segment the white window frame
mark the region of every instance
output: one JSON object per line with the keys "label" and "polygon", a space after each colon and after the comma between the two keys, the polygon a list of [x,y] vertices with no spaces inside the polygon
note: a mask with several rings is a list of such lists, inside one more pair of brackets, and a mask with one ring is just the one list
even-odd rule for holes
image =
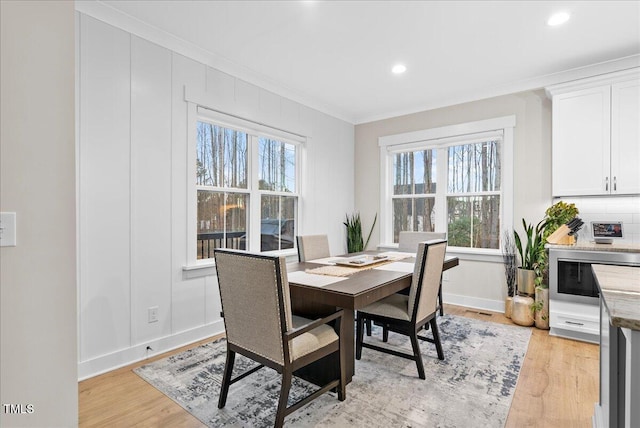
{"label": "white window frame", "polygon": [[[424,149],[437,149],[437,177],[438,189],[436,193],[436,206],[435,221],[436,231],[447,231],[446,200],[447,194],[447,168],[440,165],[446,165],[447,146],[466,144],[500,138],[502,143],[500,221],[502,231],[513,229],[513,164],[514,130],[516,123],[515,115],[490,119],[381,137],[377,140],[380,151],[380,247],[397,247],[397,243],[393,243],[393,216],[392,207],[393,185],[392,177],[394,155],[399,152]],[[449,247],[448,252],[470,260],[501,262],[501,249],[490,249]]]}
{"label": "white window frame", "polygon": [[[221,192],[244,193],[249,194],[249,215],[247,229],[249,239],[247,251],[260,252],[261,211],[259,202],[262,195],[283,196],[292,196],[297,197],[296,211],[296,230],[299,226],[301,217],[301,184],[302,154],[306,138],[295,134],[273,128],[241,118],[223,113],[193,103],[188,101],[188,137],[187,167],[188,183],[187,210],[187,265],[182,269],[186,271],[215,265],[213,259],[197,259],[197,191],[203,187],[196,185],[197,145],[197,121],[203,121],[227,128],[231,128],[248,134],[248,149],[249,155],[247,177],[249,185],[247,189],[226,188],[220,187],[215,190]],[[258,142],[260,137],[268,138],[296,146],[296,169],[295,173],[296,187],[296,192],[284,192],[260,190],[257,185],[259,178]],[[294,240],[294,247],[289,249],[265,252],[265,254],[290,255],[298,254]]]}

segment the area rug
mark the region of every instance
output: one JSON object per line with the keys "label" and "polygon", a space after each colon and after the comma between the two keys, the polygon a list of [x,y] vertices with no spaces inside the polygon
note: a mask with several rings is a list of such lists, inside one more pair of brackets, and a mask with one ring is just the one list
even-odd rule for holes
{"label": "area rug", "polygon": [[[445,360],[438,361],[434,345],[422,341],[421,346],[427,379],[419,380],[415,362],[369,349],[363,349],[362,359],[356,362],[356,374],[347,388],[347,399],[341,403],[333,393],[325,394],[287,417],[284,426],[300,427],[503,427],[508,414],[523,359],[527,349],[531,333],[529,328],[499,324],[446,314],[438,319]],[[209,427],[273,427],[280,385],[280,375],[268,368],[264,368],[231,386],[225,409],[218,409],[217,404],[225,360],[226,344],[224,338],[135,369],[137,374],[180,405]],[[315,389],[313,385],[295,377],[289,399],[291,404]],[[410,351],[410,343],[406,337],[390,332],[388,346]],[[234,374],[253,366],[253,361],[237,355]],[[374,333],[366,340],[382,344],[380,330],[374,327]]]}

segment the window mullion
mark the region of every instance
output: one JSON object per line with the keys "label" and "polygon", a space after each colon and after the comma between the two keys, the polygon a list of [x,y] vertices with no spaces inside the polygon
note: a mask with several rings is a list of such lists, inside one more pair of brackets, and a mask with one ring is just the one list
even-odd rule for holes
{"label": "window mullion", "polygon": [[259,165],[258,137],[254,135],[250,135],[249,142],[250,140],[248,157],[250,178],[249,183],[250,196],[249,199],[249,208],[250,212],[249,221],[248,235],[250,239],[249,251],[260,252],[261,222],[261,196],[259,190],[259,173],[258,169]]}
{"label": "window mullion", "polygon": [[447,148],[438,148],[436,157],[437,167],[437,179],[439,184],[436,189],[435,206],[435,231],[447,231],[447,221],[448,215],[447,210],[446,195],[448,188],[448,178],[447,169],[448,167]]}

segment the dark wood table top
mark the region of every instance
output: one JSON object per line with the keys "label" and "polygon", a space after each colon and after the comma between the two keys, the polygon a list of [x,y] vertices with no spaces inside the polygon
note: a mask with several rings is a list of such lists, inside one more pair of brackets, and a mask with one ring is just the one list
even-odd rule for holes
{"label": "dark wood table top", "polygon": [[[290,281],[290,287],[305,291],[305,297],[316,302],[339,307],[357,310],[385,297],[395,293],[410,286],[412,277],[412,273],[373,269],[363,270],[350,275],[344,280],[320,287],[300,284]],[[307,262],[298,262],[287,264],[287,272],[302,271],[324,266],[320,264]],[[459,259],[455,257],[445,257],[443,270],[451,269],[459,264]],[[401,261],[415,262],[415,258],[409,258]]]}

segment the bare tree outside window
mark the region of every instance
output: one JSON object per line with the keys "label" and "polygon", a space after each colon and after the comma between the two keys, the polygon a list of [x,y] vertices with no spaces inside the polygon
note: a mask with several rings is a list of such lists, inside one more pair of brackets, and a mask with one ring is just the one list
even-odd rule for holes
{"label": "bare tree outside window", "polygon": [[394,179],[392,200],[393,208],[393,228],[394,242],[398,242],[399,231],[434,231],[435,213],[436,171],[436,149],[431,149],[417,151],[403,152],[394,155],[393,164],[393,175]]}
{"label": "bare tree outside window", "polygon": [[[260,226],[260,251],[272,251],[293,248],[297,213],[296,145],[263,137],[202,121],[197,121],[196,172],[197,202],[197,259],[213,258],[213,249],[218,247],[250,250],[250,225]],[[251,198],[260,203],[260,218],[251,221],[249,203]],[[257,153],[257,165],[250,166],[251,152]]]}
{"label": "bare tree outside window", "polygon": [[294,145],[279,141],[260,137],[258,145],[258,155],[259,189],[264,191],[261,195],[261,251],[268,251],[294,248],[295,229],[297,206],[297,197],[291,195],[296,189],[296,149]]}
{"label": "bare tree outside window", "polygon": [[248,135],[243,132],[204,122],[197,122],[197,168],[196,176],[198,209],[197,210],[197,259],[212,257],[214,248],[220,247],[224,248],[245,249],[247,244],[248,205],[249,197],[248,193],[233,192],[233,189],[247,189],[248,166]]}
{"label": "bare tree outside window", "polygon": [[487,141],[478,143],[454,146],[448,148],[448,172],[447,201],[448,235],[449,245],[461,247],[498,249],[500,242],[500,191],[501,186],[500,141]]}

